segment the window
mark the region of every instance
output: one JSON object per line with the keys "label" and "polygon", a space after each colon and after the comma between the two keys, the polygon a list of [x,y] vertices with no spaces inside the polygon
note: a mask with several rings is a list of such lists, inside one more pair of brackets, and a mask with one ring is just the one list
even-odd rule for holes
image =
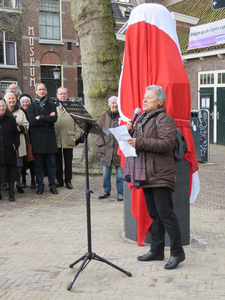
{"label": "window", "polygon": [[81,67],[77,67],[77,71],[78,87],[78,101],[79,101],[84,104],[83,86],[82,73],[82,69]]}
{"label": "window", "polygon": [[21,8],[21,4],[19,0],[0,0],[0,7],[8,8],[12,8],[17,9]]}
{"label": "window", "polygon": [[5,33],[3,30],[1,34],[0,32],[0,66],[3,65],[16,65],[16,43],[11,41],[6,41],[5,37]]}
{"label": "window", "polygon": [[1,95],[0,96],[3,97],[4,96],[6,91],[11,84],[16,84],[17,86],[17,82],[15,81],[1,81]]}
{"label": "window", "polygon": [[225,73],[218,73],[218,84],[224,84],[225,82]]}
{"label": "window", "polygon": [[[55,100],[56,96],[56,83],[54,79],[53,70],[55,68],[55,64],[54,66],[41,66],[41,80],[40,82],[44,83],[46,86],[49,98],[50,98],[53,100]],[[61,85],[61,76],[60,78],[60,82],[58,87],[62,86]],[[59,66],[56,67],[59,68],[61,71],[61,67]],[[60,73],[61,75],[61,72]]]}
{"label": "window", "polygon": [[207,85],[214,84],[214,74],[212,73],[209,73],[205,74],[200,74],[200,84],[203,85]]}
{"label": "window", "polygon": [[67,50],[70,51],[72,50],[72,42],[68,42],[67,45]]}
{"label": "window", "polygon": [[51,1],[45,0],[40,0],[39,5],[39,29],[40,39],[59,40],[61,39],[60,28],[60,0],[49,0]]}
{"label": "window", "polygon": [[201,100],[201,108],[210,109],[210,97],[205,96],[207,97],[202,97]]}

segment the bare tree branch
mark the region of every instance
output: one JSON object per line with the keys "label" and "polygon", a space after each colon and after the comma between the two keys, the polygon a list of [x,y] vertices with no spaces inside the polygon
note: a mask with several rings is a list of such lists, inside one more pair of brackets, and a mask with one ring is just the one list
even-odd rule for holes
{"label": "bare tree branch", "polygon": [[15,32],[17,26],[20,22],[23,16],[26,12],[30,5],[33,1],[34,0],[30,0],[23,11],[19,16],[15,23],[14,24],[13,28],[12,29],[5,27],[0,27],[0,31],[6,31],[10,33],[14,33],[14,30]]}

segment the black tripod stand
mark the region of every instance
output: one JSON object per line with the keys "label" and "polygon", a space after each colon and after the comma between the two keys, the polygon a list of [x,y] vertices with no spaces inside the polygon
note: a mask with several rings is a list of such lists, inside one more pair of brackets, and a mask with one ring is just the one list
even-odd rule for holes
{"label": "black tripod stand", "polygon": [[92,252],[91,231],[91,222],[90,199],[90,193],[94,193],[89,188],[89,182],[88,159],[88,140],[87,140],[89,132],[105,135],[105,134],[94,120],[80,103],[76,103],[69,101],[62,102],[62,104],[70,114],[80,127],[84,129],[85,154],[86,183],[86,198],[87,220],[87,228],[88,248],[88,252],[73,263],[68,266],[71,268],[75,265],[81,261],[83,261],[70,284],[68,285],[67,290],[71,290],[72,287],[76,279],[79,275],[82,270],[86,267],[91,260],[97,260],[105,263],[124,273],[131,278],[132,274],[106,260],[95,253]]}

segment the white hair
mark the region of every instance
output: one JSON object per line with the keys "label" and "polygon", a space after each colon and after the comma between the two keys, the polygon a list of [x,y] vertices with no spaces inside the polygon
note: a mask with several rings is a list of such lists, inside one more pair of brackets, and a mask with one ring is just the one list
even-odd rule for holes
{"label": "white hair", "polygon": [[117,97],[115,96],[110,96],[112,97],[108,98],[108,105],[110,106],[112,101],[115,100],[117,100]]}
{"label": "white hair", "polygon": [[161,106],[164,106],[166,101],[167,97],[165,90],[160,86],[154,85],[150,85],[146,87],[146,92],[147,90],[151,90],[155,91],[155,93],[157,97],[157,101],[163,100],[161,101],[163,101],[163,105]]}
{"label": "white hair", "polygon": [[4,97],[6,101],[8,95],[13,95],[15,99],[16,102],[16,97],[14,93],[10,92],[9,92],[7,93],[6,93]]}
{"label": "white hair", "polygon": [[15,84],[17,88],[15,95],[17,96],[22,94],[22,92],[18,85],[15,83],[13,83],[9,85],[5,93],[5,95],[8,93],[10,93],[9,88],[12,84]]}
{"label": "white hair", "polygon": [[25,96],[24,95],[21,99],[20,97],[20,102],[21,104],[21,100],[26,99],[28,99],[31,104],[31,99],[29,97]]}

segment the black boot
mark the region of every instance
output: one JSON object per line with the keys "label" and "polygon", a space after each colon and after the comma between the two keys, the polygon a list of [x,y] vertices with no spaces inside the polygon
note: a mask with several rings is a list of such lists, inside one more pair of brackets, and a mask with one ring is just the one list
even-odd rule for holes
{"label": "black boot", "polygon": [[23,178],[22,181],[21,188],[26,188],[27,187],[26,184],[26,178]]}
{"label": "black boot", "polygon": [[11,202],[15,202],[15,199],[14,194],[9,194],[9,201]]}
{"label": "black boot", "polygon": [[34,178],[32,179],[31,180],[31,189],[36,189],[36,183]]}
{"label": "black boot", "polygon": [[2,199],[1,190],[1,182],[0,185],[0,201]]}
{"label": "black boot", "polygon": [[23,188],[20,186],[16,185],[16,187],[19,193],[23,194],[24,192]]}
{"label": "black boot", "polygon": [[14,192],[14,182],[9,182],[9,200],[10,202],[14,202],[15,201]]}

